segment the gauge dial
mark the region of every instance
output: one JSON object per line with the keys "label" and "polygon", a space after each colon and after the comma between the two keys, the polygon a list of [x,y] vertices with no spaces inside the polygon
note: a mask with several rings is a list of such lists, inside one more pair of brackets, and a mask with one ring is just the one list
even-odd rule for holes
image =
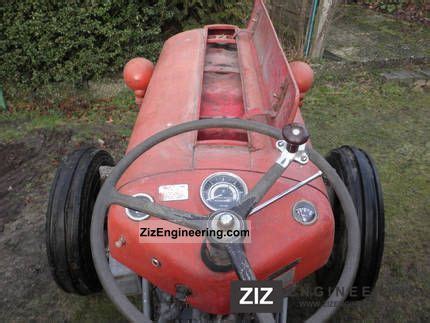
{"label": "gauge dial", "polygon": [[[143,213],[132,209],[126,208],[125,211],[128,217],[133,220],[136,221],[141,221],[146,219],[151,215],[145,214]],[[136,197],[145,201],[154,202],[154,200],[150,195],[143,193],[137,193],[139,194],[134,194],[133,197]]]}
{"label": "gauge dial", "polygon": [[200,195],[203,202],[208,208],[215,211],[229,209],[238,205],[242,197],[246,195],[248,191],[245,182],[239,177],[231,173],[223,172],[215,173],[206,178],[203,182],[200,189]]}
{"label": "gauge dial", "polygon": [[310,202],[304,201],[299,201],[294,205],[293,212],[293,216],[296,220],[297,221],[305,225],[313,224],[317,219],[318,214],[315,208]]}

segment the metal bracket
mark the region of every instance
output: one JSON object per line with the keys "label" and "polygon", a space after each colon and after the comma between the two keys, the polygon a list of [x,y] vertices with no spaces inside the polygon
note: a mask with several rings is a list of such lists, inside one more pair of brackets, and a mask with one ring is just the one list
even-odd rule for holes
{"label": "metal bracket", "polygon": [[306,152],[306,144],[304,144],[299,146],[298,150],[295,155],[294,161],[298,162],[300,164],[304,165],[308,163],[309,159],[309,157]]}
{"label": "metal bracket", "polygon": [[100,178],[102,182],[103,183],[112,172],[112,171],[114,167],[108,166],[100,166],[99,168],[99,172]]}
{"label": "metal bracket", "polygon": [[111,256],[109,256],[109,266],[112,274],[115,279],[118,286],[123,293],[129,296],[142,294],[142,290],[141,281],[137,274],[127,267],[115,259]]}
{"label": "metal bracket", "polygon": [[287,145],[286,141],[282,140],[278,140],[276,143],[276,148],[281,152],[281,156],[277,159],[277,163],[284,168],[287,168],[292,161],[294,161],[302,165],[308,164],[309,158],[306,152],[306,144],[300,145],[297,152],[295,153],[291,153],[286,150]]}
{"label": "metal bracket", "polygon": [[278,140],[276,143],[276,147],[281,153],[281,155],[276,162],[284,168],[286,168],[290,165],[292,161],[294,161],[302,165],[306,165],[309,161],[309,157],[307,153],[306,152],[306,144],[300,145],[299,148],[296,153],[290,153],[287,149],[287,142],[284,140]]}
{"label": "metal bracket", "polygon": [[286,141],[282,140],[278,140],[276,143],[276,147],[281,153],[280,157],[276,160],[276,163],[280,165],[281,167],[286,168],[287,168],[294,159],[296,155],[295,153],[289,153],[287,149],[287,145]]}
{"label": "metal bracket", "polygon": [[289,82],[290,80],[286,77],[282,83],[278,91],[279,92],[273,93],[273,95],[276,99],[277,100],[273,103],[272,108],[273,112],[274,112],[276,116],[280,110],[282,105],[285,100],[286,94],[287,94],[290,87],[291,82]]}
{"label": "metal bracket", "polygon": [[256,12],[255,16],[251,18],[251,23],[250,28],[248,28],[251,32],[252,36],[254,34],[260,19],[261,13],[262,15],[261,10],[257,12]]}

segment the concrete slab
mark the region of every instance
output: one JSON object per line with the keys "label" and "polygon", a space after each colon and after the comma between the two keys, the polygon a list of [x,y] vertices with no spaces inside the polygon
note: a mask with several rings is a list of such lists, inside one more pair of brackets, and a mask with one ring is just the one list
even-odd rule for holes
{"label": "concrete slab", "polygon": [[427,79],[430,79],[430,69],[422,69],[418,72],[424,75]]}
{"label": "concrete slab", "polygon": [[381,73],[382,76],[385,80],[390,81],[396,81],[405,82],[409,81],[411,82],[415,80],[425,80],[426,76],[418,72],[406,70],[395,70],[397,71],[392,71]]}

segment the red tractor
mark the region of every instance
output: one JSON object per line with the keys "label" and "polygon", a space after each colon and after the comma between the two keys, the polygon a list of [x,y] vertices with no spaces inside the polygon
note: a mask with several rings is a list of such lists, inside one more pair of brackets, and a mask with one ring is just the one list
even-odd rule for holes
{"label": "red tractor", "polygon": [[[230,301],[231,283],[237,281],[281,281],[286,291],[315,272],[318,284],[330,293],[326,301],[308,320],[318,322],[328,320],[346,299],[359,300],[369,294],[375,285],[380,267],[384,240],[384,212],[381,188],[376,169],[371,157],[361,149],[345,146],[332,150],[325,159],[312,148],[300,111],[302,100],[313,82],[313,72],[307,64],[299,62],[288,63],[263,2],[257,0],[246,30],[232,25],[211,25],[178,34],[166,41],[156,66],[141,57],[131,60],[124,69],[125,82],[134,92],[140,110],[124,157],[116,165],[108,152],[94,148],[80,149],[65,158],[57,171],[50,195],[47,217],[47,246],[49,261],[55,281],[67,292],[87,295],[103,289],[125,317],[132,321],[186,321],[191,319],[202,322],[239,321],[287,322],[287,291],[284,295],[281,310],[276,313],[232,313]],[[195,236],[189,242],[190,236],[154,238],[141,232],[225,231],[248,232],[249,236]],[[142,311],[129,300],[128,295],[142,295]]]}

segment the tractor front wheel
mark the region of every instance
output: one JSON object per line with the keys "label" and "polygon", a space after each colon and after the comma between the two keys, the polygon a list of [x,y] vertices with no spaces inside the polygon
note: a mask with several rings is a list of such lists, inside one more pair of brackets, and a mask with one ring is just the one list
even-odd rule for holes
{"label": "tractor front wheel", "polygon": [[95,148],[87,148],[74,151],[64,159],[58,168],[51,188],[46,218],[46,245],[50,269],[57,284],[66,292],[87,295],[102,290],[95,270],[92,258],[90,244],[90,231],[91,221],[94,204],[101,186],[101,179],[99,173],[99,166],[114,166],[114,162],[110,154],[103,150]]}
{"label": "tractor front wheel", "polygon": [[[361,300],[370,294],[374,287],[378,278],[384,246],[384,212],[383,197],[379,177],[374,163],[371,157],[363,150],[348,146],[343,146],[331,151],[326,159],[336,171],[347,187],[356,208],[361,231],[361,251],[360,262],[355,281],[347,300]],[[334,246],[330,257],[326,265],[316,273],[317,283],[328,291],[335,286],[343,269],[347,247],[346,238],[346,229],[341,208],[337,199],[332,190],[328,187],[329,196],[331,200],[335,223],[335,229]]]}

